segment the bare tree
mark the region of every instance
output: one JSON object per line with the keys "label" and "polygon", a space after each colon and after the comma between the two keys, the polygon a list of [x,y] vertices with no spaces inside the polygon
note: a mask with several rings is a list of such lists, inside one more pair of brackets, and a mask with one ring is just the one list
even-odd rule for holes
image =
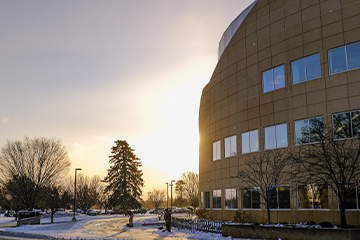
{"label": "bare tree", "polygon": [[[42,195],[42,191],[46,186],[50,186],[58,180],[62,174],[66,173],[70,165],[69,157],[65,148],[62,144],[60,140],[46,138],[42,137],[30,139],[29,137],[25,137],[24,141],[16,141],[12,142],[8,141],[5,147],[3,147],[0,157],[0,170],[2,174],[2,183],[6,185],[15,191],[21,193],[21,189],[21,187],[26,188],[26,192],[22,192],[23,193],[31,197],[25,202],[17,204],[25,206],[28,208],[33,208],[38,202]],[[16,199],[21,201],[21,197]],[[19,190],[15,190],[16,186]],[[31,185],[33,187],[27,187]]]}
{"label": "bare tree", "polygon": [[148,194],[148,201],[154,205],[155,209],[159,207],[164,201],[164,199],[166,195],[165,189],[159,190],[161,189],[153,189],[153,191]]}
{"label": "bare tree", "polygon": [[279,185],[283,184],[287,184],[290,177],[290,175],[286,168],[290,165],[288,156],[285,152],[281,150],[276,149],[274,150],[265,151],[261,154],[245,161],[244,169],[238,173],[238,177],[240,181],[241,187],[255,190],[260,196],[263,200],[259,203],[264,205],[267,211],[268,223],[271,223],[270,210],[274,199],[270,193],[271,189],[276,189]]}
{"label": "bare tree", "polygon": [[198,173],[194,173],[194,172],[189,171],[187,172],[182,174],[181,180],[185,183],[184,188],[184,194],[186,199],[188,199],[190,205],[194,207],[195,208],[199,206],[199,177]]}
{"label": "bare tree", "polygon": [[341,226],[346,226],[346,213],[345,211],[348,199],[349,193],[354,191],[360,176],[360,138],[345,138],[349,136],[342,136],[343,139],[339,139],[334,137],[332,128],[321,129],[323,128],[315,125],[313,132],[317,132],[317,142],[314,144],[302,145],[293,148],[291,155],[297,167],[295,172],[297,177],[297,182],[314,183],[318,182],[327,185],[333,190],[337,197],[339,202],[340,216]]}
{"label": "bare tree", "polygon": [[84,212],[88,209],[89,209],[98,203],[98,200],[100,193],[101,188],[98,186],[101,184],[100,179],[97,175],[91,178],[82,174],[79,174],[79,179],[77,183],[77,188],[76,199],[77,203],[76,205],[80,207]]}

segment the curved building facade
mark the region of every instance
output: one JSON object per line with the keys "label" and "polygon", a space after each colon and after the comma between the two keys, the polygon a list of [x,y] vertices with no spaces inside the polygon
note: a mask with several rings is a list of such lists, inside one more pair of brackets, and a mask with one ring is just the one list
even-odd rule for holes
{"label": "curved building facade", "polygon": [[[267,213],[255,192],[241,187],[239,178],[235,177],[243,169],[245,160],[275,149],[284,149],[303,144],[312,144],[312,137],[299,141],[298,129],[307,125],[314,119],[333,124],[333,119],[339,117],[343,119],[342,123],[351,126],[352,134],[360,134],[360,56],[360,0],[256,0],[236,18],[225,32],[219,44],[219,59],[209,83],[204,87],[201,98],[199,114],[200,147],[199,164],[199,177],[200,205],[208,210],[212,219],[232,220],[236,210],[246,211],[256,222],[267,222]],[[274,194],[279,203],[271,209],[272,222],[328,221],[336,223],[340,223],[337,197],[329,187],[317,186],[317,193],[308,191],[295,183],[283,183]],[[356,191],[346,213],[349,224],[360,225],[360,195]],[[319,203],[318,198],[326,199]]]}

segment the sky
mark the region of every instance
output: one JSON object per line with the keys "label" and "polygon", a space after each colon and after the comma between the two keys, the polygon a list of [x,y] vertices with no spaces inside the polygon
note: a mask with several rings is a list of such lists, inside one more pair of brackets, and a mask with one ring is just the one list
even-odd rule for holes
{"label": "sky", "polygon": [[182,174],[188,171],[198,172],[199,158],[198,112],[202,90],[209,81],[217,63],[217,49],[222,34],[233,20],[250,4],[253,0],[78,0],[74,1],[48,0],[13,0],[0,2],[0,148],[8,141],[22,140],[26,137],[44,137],[60,139],[67,150],[72,163],[69,174],[79,167],[84,175],[104,177],[109,167],[109,157],[115,140],[126,140],[141,160],[145,186],[143,190],[145,194],[153,189],[166,189],[166,182],[180,179]]}

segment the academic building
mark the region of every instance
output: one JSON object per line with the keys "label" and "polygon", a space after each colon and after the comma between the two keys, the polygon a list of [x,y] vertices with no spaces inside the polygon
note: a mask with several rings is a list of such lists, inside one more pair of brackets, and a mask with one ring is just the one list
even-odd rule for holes
{"label": "academic building", "polygon": [[[332,124],[334,138],[358,137],[360,133],[360,0],[257,0],[245,9],[226,29],[220,41],[218,51],[218,62],[210,80],[203,90],[201,98],[199,113],[200,152],[199,157],[199,178],[200,206],[209,210],[211,219],[232,220],[236,210],[243,210],[258,222],[267,222],[267,213],[256,190],[256,185],[253,189],[241,187],[238,173],[244,166],[245,160],[275,149],[284,149],[303,144],[316,144],[316,138],[304,135],[303,128],[311,128],[313,120]],[[336,195],[329,186],[317,184],[316,188],[307,185],[285,182],[278,186],[268,186],[275,201],[271,206],[271,222],[297,222],[310,221],[321,222],[326,221],[340,224],[339,205]],[[346,209],[347,224],[360,225],[360,194],[357,187],[351,194]]]}

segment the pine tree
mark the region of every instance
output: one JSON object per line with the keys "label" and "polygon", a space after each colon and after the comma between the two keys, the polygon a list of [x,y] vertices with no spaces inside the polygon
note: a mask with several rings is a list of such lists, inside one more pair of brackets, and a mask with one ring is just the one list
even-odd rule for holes
{"label": "pine tree", "polygon": [[138,159],[134,153],[134,150],[129,145],[126,140],[119,140],[115,141],[116,146],[112,146],[112,156],[111,154],[109,161],[111,165],[107,175],[103,181],[109,183],[105,189],[105,193],[108,193],[110,195],[108,203],[110,207],[122,209],[134,209],[142,207],[139,201],[142,194],[142,187],[144,186],[144,182],[142,178],[142,170],[139,169],[142,165],[139,158]]}

